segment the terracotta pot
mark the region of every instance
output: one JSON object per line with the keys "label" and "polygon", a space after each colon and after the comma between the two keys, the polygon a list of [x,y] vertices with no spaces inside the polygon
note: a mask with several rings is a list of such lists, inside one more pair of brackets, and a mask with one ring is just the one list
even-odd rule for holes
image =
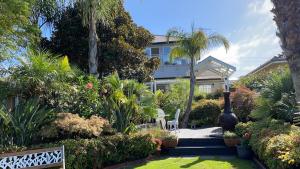
{"label": "terracotta pot", "polygon": [[224,138],[225,145],[229,147],[235,147],[236,145],[240,144],[240,139],[238,138]]}
{"label": "terracotta pot", "polygon": [[162,140],[162,147],[165,148],[175,148],[176,147],[178,143],[178,139],[173,139],[175,140]]}

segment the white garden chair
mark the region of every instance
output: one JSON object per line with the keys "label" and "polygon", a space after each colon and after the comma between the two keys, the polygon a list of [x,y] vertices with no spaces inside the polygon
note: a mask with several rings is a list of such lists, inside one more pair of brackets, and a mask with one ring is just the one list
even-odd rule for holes
{"label": "white garden chair", "polygon": [[170,130],[173,130],[174,128],[175,132],[178,128],[179,123],[177,122],[179,121],[180,109],[177,109],[176,113],[175,114],[175,119],[167,122],[167,125]]}
{"label": "white garden chair", "polygon": [[161,129],[166,129],[166,125],[165,114],[163,110],[159,108],[157,110],[157,115],[158,115],[156,119],[156,124],[157,126],[161,126],[163,128]]}

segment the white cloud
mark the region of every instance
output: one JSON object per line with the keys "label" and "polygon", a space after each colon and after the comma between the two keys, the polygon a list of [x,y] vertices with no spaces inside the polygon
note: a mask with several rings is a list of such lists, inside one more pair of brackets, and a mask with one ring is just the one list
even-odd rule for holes
{"label": "white cloud", "polygon": [[206,54],[203,58],[204,58],[210,55],[217,58],[222,60],[227,63],[231,64],[237,68],[236,73],[230,79],[235,79],[246,74],[265,62],[274,56],[281,53],[279,42],[280,42],[276,34],[277,27],[273,20],[273,14],[269,11],[272,9],[273,5],[270,0],[249,0],[249,3],[247,7],[247,10],[242,17],[244,25],[240,26],[240,28],[232,30],[230,34],[231,47],[227,54],[223,48],[218,48],[214,49]]}
{"label": "white cloud", "polygon": [[248,7],[248,11],[249,13],[247,14],[252,14],[269,15],[273,15],[270,12],[270,11],[273,7],[273,5],[271,1],[272,0],[251,0],[253,1],[249,3]]}

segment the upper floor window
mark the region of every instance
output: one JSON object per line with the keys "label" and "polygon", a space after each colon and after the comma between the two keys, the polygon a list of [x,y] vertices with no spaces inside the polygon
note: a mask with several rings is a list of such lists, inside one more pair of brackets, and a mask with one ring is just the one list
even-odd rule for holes
{"label": "upper floor window", "polygon": [[169,63],[169,59],[170,61],[169,56],[171,49],[170,47],[163,47],[163,55],[161,57],[161,61],[163,64],[168,63]]}
{"label": "upper floor window", "polygon": [[151,48],[151,56],[159,56],[159,48]]}

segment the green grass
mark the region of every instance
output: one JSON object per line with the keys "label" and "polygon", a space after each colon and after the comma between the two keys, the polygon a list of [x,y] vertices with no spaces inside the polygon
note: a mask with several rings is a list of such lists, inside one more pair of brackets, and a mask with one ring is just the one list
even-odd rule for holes
{"label": "green grass", "polygon": [[165,158],[149,161],[149,162],[133,166],[128,167],[125,169],[181,169],[185,168],[192,169],[255,169],[254,163],[248,160],[243,160],[234,158],[232,159],[220,159],[216,158],[208,159],[201,159],[201,157],[192,157],[190,158]]}

